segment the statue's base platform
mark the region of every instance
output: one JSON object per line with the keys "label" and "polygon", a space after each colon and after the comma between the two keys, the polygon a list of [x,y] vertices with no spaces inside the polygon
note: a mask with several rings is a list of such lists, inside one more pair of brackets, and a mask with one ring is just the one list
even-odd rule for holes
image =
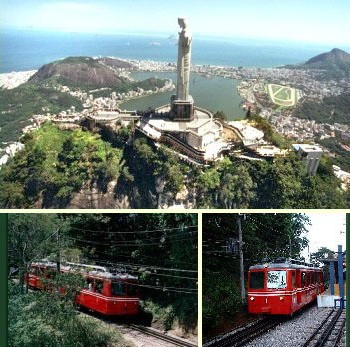
{"label": "statue's base platform", "polygon": [[171,107],[170,114],[169,116],[171,120],[176,121],[192,121],[194,118],[194,103],[193,99],[190,95],[188,99],[189,100],[185,100],[175,99],[176,95],[171,98]]}

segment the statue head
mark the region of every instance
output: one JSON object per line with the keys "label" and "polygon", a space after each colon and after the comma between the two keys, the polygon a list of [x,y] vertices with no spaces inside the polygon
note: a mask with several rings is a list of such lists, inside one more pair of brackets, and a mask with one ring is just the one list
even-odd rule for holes
{"label": "statue head", "polygon": [[180,17],[179,19],[178,17],[178,23],[179,25],[182,29],[186,29],[187,25],[186,20],[184,17]]}

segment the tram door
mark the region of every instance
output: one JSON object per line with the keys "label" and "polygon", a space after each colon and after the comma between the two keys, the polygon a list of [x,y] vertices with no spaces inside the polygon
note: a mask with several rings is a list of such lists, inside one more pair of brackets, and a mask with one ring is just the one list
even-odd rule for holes
{"label": "tram door", "polygon": [[[298,289],[302,288],[302,272],[299,270],[297,270],[296,273],[296,280],[297,278],[296,285]],[[297,303],[300,304],[302,303],[302,292],[300,289],[297,293]]]}
{"label": "tram door", "polygon": [[291,273],[291,281],[292,299],[292,307],[296,306],[297,304],[297,292],[296,294],[297,283],[296,270],[292,270]]}

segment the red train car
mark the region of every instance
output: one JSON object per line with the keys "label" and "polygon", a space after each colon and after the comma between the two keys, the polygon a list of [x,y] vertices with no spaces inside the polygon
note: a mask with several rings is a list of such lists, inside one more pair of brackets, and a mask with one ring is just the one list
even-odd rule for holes
{"label": "red train car", "polygon": [[[76,301],[78,305],[99,313],[106,315],[135,315],[139,313],[139,305],[138,282],[137,277],[125,273],[109,271],[106,267],[82,264],[67,263],[60,268],[62,273],[79,269],[86,281],[85,287],[77,294]],[[32,263],[26,276],[25,279],[29,287],[42,290],[47,288],[47,282],[42,279],[49,279],[54,277],[57,273],[57,269],[56,264],[48,262]]]}
{"label": "red train car", "polygon": [[294,260],[280,258],[271,263],[267,263],[251,266],[248,273],[248,312],[253,314],[290,315],[316,299],[318,294],[324,292],[324,284],[323,273],[321,269],[316,267],[312,264]]}

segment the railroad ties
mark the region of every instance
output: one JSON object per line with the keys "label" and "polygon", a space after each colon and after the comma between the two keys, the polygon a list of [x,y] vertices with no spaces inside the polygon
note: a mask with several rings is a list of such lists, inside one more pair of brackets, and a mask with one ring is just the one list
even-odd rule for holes
{"label": "railroad ties", "polygon": [[249,342],[266,333],[280,324],[283,318],[269,317],[265,317],[250,325],[238,330],[235,330],[223,336],[220,336],[213,339],[204,344],[203,347],[238,347],[246,345]]}
{"label": "railroad ties", "polygon": [[335,310],[333,309],[317,328],[315,331],[305,343],[302,347],[320,347],[324,346],[331,347],[335,347],[339,346],[341,340],[344,334],[345,321],[346,315],[346,311],[341,309]]}
{"label": "railroad ties", "polygon": [[129,327],[134,330],[137,330],[148,335],[150,335],[158,339],[163,340],[167,342],[176,346],[191,347],[195,347],[198,345],[189,342],[183,339],[168,335],[158,330],[140,325],[130,324]]}

